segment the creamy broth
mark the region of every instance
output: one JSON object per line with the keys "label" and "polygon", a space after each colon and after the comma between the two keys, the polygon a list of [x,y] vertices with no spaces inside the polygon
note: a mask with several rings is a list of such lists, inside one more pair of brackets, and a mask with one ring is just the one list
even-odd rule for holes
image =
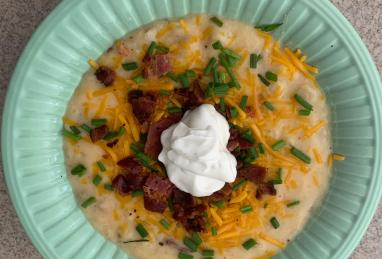
{"label": "creamy broth", "polygon": [[[121,65],[127,62],[136,61],[139,66],[150,42],[155,41],[170,48],[171,61],[174,73],[181,73],[188,69],[202,72],[211,57],[217,56],[217,51],[210,46],[219,39],[223,46],[236,51],[242,57],[233,70],[241,85],[240,89],[231,88],[232,94],[229,100],[239,103],[242,95],[248,95],[248,106],[252,106],[257,112],[255,118],[247,118],[248,125],[253,125],[256,142],[264,142],[270,147],[278,140],[283,139],[289,145],[280,151],[267,150],[255,162],[275,171],[282,166],[282,184],[275,185],[277,196],[267,196],[260,200],[253,199],[256,206],[252,212],[244,216],[258,219],[259,223],[247,223],[257,225],[245,235],[238,235],[239,231],[230,230],[224,233],[233,233],[226,243],[238,243],[233,247],[222,248],[220,243],[214,241],[221,233],[212,238],[210,233],[201,234],[203,241],[202,247],[215,249],[215,258],[252,258],[261,256],[270,257],[286,246],[304,226],[313,209],[320,201],[327,188],[330,172],[331,151],[330,134],[328,126],[329,112],[325,97],[312,76],[305,69],[303,74],[299,67],[303,62],[296,64],[291,57],[288,64],[283,64],[284,60],[277,53],[288,58],[288,53],[277,45],[270,35],[241,22],[223,19],[223,26],[219,27],[210,21],[207,15],[187,17],[181,20],[155,22],[128,34],[117,42],[97,60],[96,64],[110,67],[116,72],[117,78],[111,86],[106,87],[99,82],[94,74],[94,68],[89,70],[83,77],[68,106],[64,121],[65,126],[89,124],[92,118],[106,118],[115,130],[122,124],[119,119],[126,122],[125,144],[119,143],[115,149],[99,143],[92,143],[87,136],[76,142],[65,138],[65,154],[68,176],[77,200],[80,205],[90,197],[96,197],[96,202],[90,206],[82,209],[91,224],[101,233],[128,253],[138,258],[147,258],[160,254],[160,258],[177,258],[180,248],[185,248],[181,239],[187,234],[181,225],[172,220],[171,225],[171,233],[177,233],[175,237],[157,223],[162,215],[144,210],[142,197],[121,196],[104,188],[104,184],[109,184],[118,171],[117,161],[130,154],[129,145],[135,140],[129,125],[128,112],[120,115],[118,111],[121,100],[125,101],[128,90],[140,87],[131,80],[137,71],[125,71]],[[304,97],[314,108],[309,116],[299,116],[298,111],[304,108],[292,98],[297,93]],[[294,146],[310,156],[312,162],[307,165],[289,153],[289,146]],[[137,223],[144,224],[149,233],[148,242],[122,243],[126,241],[142,239],[135,229]],[[279,78],[268,87],[260,81],[256,74],[265,75],[267,71],[273,71]],[[256,69],[249,69],[249,57],[251,53],[261,54],[262,58],[258,63]],[[86,173],[80,177],[69,172],[78,164],[86,166]],[[240,245],[249,238],[255,239],[257,244],[247,251]],[[161,79],[161,83],[170,89],[177,84],[168,79]],[[271,217],[277,217],[280,225],[276,230],[269,221]],[[270,111],[263,104],[264,100],[272,102],[275,111]],[[104,173],[97,166],[96,161],[102,161],[106,168]],[[103,178],[97,186],[92,182],[97,174]],[[242,127],[244,122],[238,119],[232,122]],[[300,201],[296,206],[290,207],[285,206],[294,201]],[[171,220],[171,214],[168,210],[163,214]],[[152,84],[140,88],[151,90]],[[260,132],[262,140],[256,136],[256,129]],[[291,53],[298,60],[299,53]],[[246,224],[238,220],[237,225]],[[103,88],[111,90],[103,92]]]}

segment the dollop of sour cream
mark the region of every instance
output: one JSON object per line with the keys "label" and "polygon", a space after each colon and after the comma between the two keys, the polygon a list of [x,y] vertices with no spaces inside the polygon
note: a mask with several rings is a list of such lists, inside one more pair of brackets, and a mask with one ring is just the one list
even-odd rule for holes
{"label": "dollop of sour cream", "polygon": [[230,135],[228,122],[221,114],[217,112],[213,106],[209,104],[204,104],[192,110],[186,112],[180,122],[173,125],[164,131],[161,136],[161,141],[163,148],[158,158],[166,167],[168,176],[171,182],[176,185],[179,189],[192,195],[198,197],[208,196],[222,188],[227,181],[229,183],[235,180],[237,173],[236,166],[237,162],[235,158],[226,148]]}

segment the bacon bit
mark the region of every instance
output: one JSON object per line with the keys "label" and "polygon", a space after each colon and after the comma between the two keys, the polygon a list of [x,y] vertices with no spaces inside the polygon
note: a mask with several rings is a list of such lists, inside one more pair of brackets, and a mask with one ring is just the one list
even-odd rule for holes
{"label": "bacon bit", "polygon": [[106,144],[109,148],[111,148],[115,146],[118,142],[120,140],[117,139],[113,140],[113,141]]}
{"label": "bacon bit", "polygon": [[110,86],[114,81],[116,77],[116,75],[115,71],[109,68],[104,66],[100,66],[95,72],[95,75],[98,80],[103,84],[106,86]]}
{"label": "bacon bit", "polygon": [[102,139],[108,134],[109,130],[107,126],[105,125],[98,127],[91,130],[90,135],[90,137],[93,143],[97,142],[97,141]]}
{"label": "bacon bit", "polygon": [[240,169],[238,172],[239,176],[244,178],[254,183],[258,184],[263,183],[267,172],[267,169],[264,167],[256,165],[250,165]]}
{"label": "bacon bit", "polygon": [[226,183],[223,188],[218,191],[213,193],[212,195],[208,197],[209,201],[213,201],[211,202],[222,200],[226,200],[230,198],[232,193],[232,187],[227,183]]}
{"label": "bacon bit", "polygon": [[155,108],[157,101],[157,94],[153,92],[149,92],[143,93],[142,91],[138,90],[131,90],[128,95],[128,99],[132,106],[133,113],[141,125],[142,124],[149,121],[151,115],[155,112]]}
{"label": "bacon bit", "polygon": [[123,159],[118,161],[117,164],[120,167],[134,174],[139,174],[143,172],[144,171],[144,167],[140,164],[137,158],[133,157],[127,157]]}
{"label": "bacon bit", "polygon": [[167,205],[167,200],[170,196],[174,187],[174,186],[167,178],[163,178],[156,174],[151,173],[145,182],[143,186],[144,194],[144,206],[147,210],[155,212],[163,213]]}
{"label": "bacon bit", "polygon": [[156,78],[161,76],[165,74],[171,70],[171,65],[169,56],[168,52],[163,54],[157,54],[153,56],[146,56],[143,61],[143,74],[144,78]]}
{"label": "bacon bit", "polygon": [[273,196],[277,194],[277,192],[273,184],[271,183],[261,183],[263,184],[259,184],[257,189],[256,192],[256,197],[257,199],[261,199],[263,196],[264,195],[271,195]]}

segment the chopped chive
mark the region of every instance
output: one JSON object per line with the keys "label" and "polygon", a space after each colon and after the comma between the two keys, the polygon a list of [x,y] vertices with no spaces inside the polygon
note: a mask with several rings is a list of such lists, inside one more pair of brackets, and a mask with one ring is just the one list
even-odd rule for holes
{"label": "chopped chive", "polygon": [[224,208],[225,206],[225,201],[224,200],[220,200],[218,201],[214,201],[213,204],[214,205],[219,208]]}
{"label": "chopped chive", "polygon": [[81,136],[73,133],[74,132],[69,131],[64,128],[63,131],[63,136],[71,139],[75,141],[77,141],[81,139]]}
{"label": "chopped chive", "polygon": [[182,109],[178,107],[167,107],[167,111],[170,113],[175,113],[182,112]]}
{"label": "chopped chive", "polygon": [[281,26],[284,23],[276,23],[274,24],[268,24],[257,26],[254,27],[258,29],[259,29],[265,32],[269,32],[274,30]]}
{"label": "chopped chive", "polygon": [[259,151],[261,154],[265,154],[265,148],[263,143],[259,143],[258,148],[259,146]]}
{"label": "chopped chive", "polygon": [[221,83],[225,83],[226,82],[227,74],[223,71],[219,71],[218,74],[219,80]]}
{"label": "chopped chive", "polygon": [[172,72],[168,72],[166,75],[167,77],[176,82],[180,81],[179,80],[178,76],[174,73]]}
{"label": "chopped chive", "polygon": [[276,173],[277,173],[277,178],[272,180],[273,181],[271,181],[273,185],[283,184],[282,183],[282,170],[280,167]]}
{"label": "chopped chive", "polygon": [[197,246],[191,238],[185,237],[184,236],[183,242],[186,247],[187,247],[193,252],[197,251],[198,246]]}
{"label": "chopped chive", "polygon": [[204,70],[204,75],[206,75],[206,76],[210,74],[211,72],[211,71],[215,65],[216,65],[217,61],[215,57],[212,57],[209,61],[205,69]]}
{"label": "chopped chive", "polygon": [[96,198],[94,197],[89,197],[88,199],[84,201],[81,205],[83,208],[86,208],[90,206],[96,202]]}
{"label": "chopped chive", "polygon": [[297,102],[301,105],[308,110],[312,111],[313,110],[313,106],[308,102],[301,96],[297,94],[295,94],[294,97]]}
{"label": "chopped chive", "polygon": [[135,76],[133,79],[133,81],[137,84],[139,84],[143,82],[144,81],[144,77],[141,75],[137,75],[139,76]]}
{"label": "chopped chive", "polygon": [[223,112],[225,112],[225,103],[224,98],[220,98],[219,107],[220,105],[220,110]]}
{"label": "chopped chive", "polygon": [[309,116],[311,114],[311,110],[305,109],[301,110],[299,110],[298,114],[301,116]]}
{"label": "chopped chive", "polygon": [[169,48],[164,46],[161,46],[157,45],[155,49],[160,52],[163,53],[168,53],[169,52]]}
{"label": "chopped chive", "polygon": [[212,227],[211,230],[211,234],[212,236],[216,236],[218,233],[218,229],[216,227]]}
{"label": "chopped chive", "polygon": [[101,161],[97,161],[97,165],[99,169],[100,170],[102,171],[100,172],[105,172],[106,171],[106,167],[105,166]]}
{"label": "chopped chive", "polygon": [[275,151],[277,151],[284,147],[286,144],[287,143],[283,140],[279,140],[272,145],[272,149]]}
{"label": "chopped chive", "polygon": [[229,67],[233,67],[237,62],[239,59],[237,59],[232,56],[226,55],[226,59],[228,63]]}
{"label": "chopped chive", "polygon": [[230,114],[232,118],[236,118],[238,115],[238,111],[236,107],[231,107],[230,110]]}
{"label": "chopped chive", "polygon": [[251,238],[249,239],[242,244],[242,245],[244,248],[244,249],[248,250],[252,248],[253,246],[257,244],[257,242],[253,239]]}
{"label": "chopped chive", "polygon": [[93,179],[92,181],[94,185],[97,185],[95,186],[99,185],[102,180],[102,177],[100,175],[96,175]]}
{"label": "chopped chive", "polygon": [[184,74],[178,76],[179,80],[181,83],[184,89],[185,88],[189,88],[190,83],[188,77]]}
{"label": "chopped chive", "polygon": [[216,85],[215,83],[214,91],[215,95],[221,97],[221,96],[225,96],[227,95],[229,90],[229,86],[226,84],[217,83]]}
{"label": "chopped chive", "polygon": [[147,242],[150,240],[146,239],[140,239],[136,240],[125,241],[122,243],[128,243],[143,242]]}
{"label": "chopped chive", "polygon": [[207,87],[205,91],[205,96],[208,97],[212,97],[214,94],[214,84],[213,82],[209,82]]}
{"label": "chopped chive", "polygon": [[125,132],[126,130],[124,126],[120,127],[120,129],[118,130],[118,134],[117,137],[121,137]]}
{"label": "chopped chive", "polygon": [[235,60],[240,60],[241,58],[242,57],[233,51],[229,49],[225,48],[223,48],[222,51],[225,55],[226,54],[227,57],[230,57],[234,59]]}
{"label": "chopped chive", "polygon": [[270,84],[270,82],[262,76],[263,75],[258,74],[258,77],[264,85],[269,86]]}
{"label": "chopped chive", "polygon": [[142,224],[138,224],[136,227],[136,230],[142,238],[144,238],[148,236],[148,232],[147,231]]}
{"label": "chopped chive", "polygon": [[214,255],[214,250],[208,249],[204,249],[202,252],[202,256],[205,257],[213,257]]}
{"label": "chopped chive", "polygon": [[311,158],[300,150],[294,147],[292,147],[290,151],[291,153],[292,154],[298,158],[299,159],[308,164],[312,163],[311,162]]}
{"label": "chopped chive", "polygon": [[253,211],[253,210],[252,206],[248,205],[241,207],[240,210],[242,213],[249,213]]}
{"label": "chopped chive", "polygon": [[178,257],[178,259],[193,259],[193,255],[188,254],[183,252],[179,252]]}
{"label": "chopped chive", "polygon": [[111,191],[113,191],[113,187],[112,184],[108,183],[105,183],[104,185],[104,189]]}
{"label": "chopped chive", "polygon": [[76,175],[80,177],[84,175],[86,171],[86,167],[84,165],[80,164],[78,164],[78,165],[74,167],[71,171],[72,176],[73,175]]}
{"label": "chopped chive", "polygon": [[171,94],[172,93],[168,90],[161,89],[160,91],[159,91],[161,96],[170,96]]}
{"label": "chopped chive", "polygon": [[195,71],[191,70],[186,70],[185,73],[186,76],[190,78],[196,77],[196,75],[197,75]]}
{"label": "chopped chive", "polygon": [[91,124],[95,127],[99,127],[105,125],[106,125],[107,121],[107,120],[103,118],[101,119],[93,119],[91,120]]}
{"label": "chopped chive", "polygon": [[291,202],[286,205],[288,208],[296,206],[301,203],[299,202],[301,201],[297,200],[292,202]]}
{"label": "chopped chive", "polygon": [[91,132],[91,128],[86,124],[82,124],[80,127],[84,130],[89,133]]}
{"label": "chopped chive", "polygon": [[278,78],[277,74],[273,73],[274,72],[267,71],[265,75],[265,78],[270,81],[277,82]]}
{"label": "chopped chive", "polygon": [[212,45],[213,48],[217,50],[219,49],[223,49],[223,47],[222,43],[218,40],[219,41],[214,42]]}
{"label": "chopped chive", "polygon": [[191,237],[191,238],[196,245],[199,246],[200,246],[200,245],[202,242],[202,240],[200,236],[197,232],[192,232]]}
{"label": "chopped chive", "polygon": [[75,134],[78,135],[82,132],[75,126],[70,126],[71,131]]}
{"label": "chopped chive", "polygon": [[264,101],[263,104],[268,110],[273,111],[274,111],[274,107],[272,103],[268,101]]}
{"label": "chopped chive", "polygon": [[242,110],[246,110],[245,109],[247,105],[248,97],[249,96],[246,95],[242,96],[240,103],[240,107]]}
{"label": "chopped chive", "polygon": [[259,53],[258,55],[254,53],[253,52],[250,56],[250,68],[257,68],[258,61],[259,62],[262,58],[262,57]]}
{"label": "chopped chive", "polygon": [[157,47],[157,43],[154,41],[152,41],[149,46],[147,51],[146,55],[151,56],[153,55],[155,50]]}
{"label": "chopped chive", "polygon": [[272,217],[270,220],[271,225],[276,229],[279,228],[280,224],[276,217]]}
{"label": "chopped chive", "polygon": [[111,131],[109,132],[105,135],[103,139],[108,141],[109,140],[113,139],[114,138],[118,137],[119,133],[119,131]]}
{"label": "chopped chive", "polygon": [[169,229],[171,225],[167,220],[163,218],[163,219],[160,220],[160,224],[166,229]]}
{"label": "chopped chive", "polygon": [[254,138],[252,134],[252,131],[249,129],[247,130],[243,133],[242,132],[241,137],[247,140],[251,143],[253,144],[255,142]]}
{"label": "chopped chive", "polygon": [[223,25],[223,23],[218,17],[214,16],[215,17],[211,17],[210,20],[212,22],[218,26],[218,27],[222,27]]}
{"label": "chopped chive", "polygon": [[225,56],[222,52],[219,56],[221,62],[223,67],[225,68],[228,74],[232,81],[232,85],[237,88],[240,88],[240,85],[231,68],[227,60],[226,55]]}
{"label": "chopped chive", "polygon": [[246,184],[246,180],[244,179],[240,180],[237,184],[236,182],[232,187],[232,191],[236,191],[241,187]]}
{"label": "chopped chive", "polygon": [[139,190],[141,189],[132,191],[132,197],[137,197],[145,195],[144,194],[143,190]]}
{"label": "chopped chive", "polygon": [[214,83],[220,83],[220,79],[218,75],[218,71],[217,66],[215,66],[212,68],[213,78]]}
{"label": "chopped chive", "polygon": [[250,163],[247,164],[249,164],[255,160],[256,160],[258,156],[257,149],[254,147],[252,147],[248,149],[248,157],[244,160],[246,160]]}
{"label": "chopped chive", "polygon": [[130,63],[126,63],[122,64],[123,69],[127,71],[136,70],[138,68],[138,64],[135,62],[128,62]]}

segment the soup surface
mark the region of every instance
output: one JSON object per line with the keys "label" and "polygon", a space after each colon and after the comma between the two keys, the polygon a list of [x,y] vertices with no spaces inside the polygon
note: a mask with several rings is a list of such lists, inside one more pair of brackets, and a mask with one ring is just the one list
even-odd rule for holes
{"label": "soup surface", "polygon": [[[325,97],[313,75],[317,69],[305,63],[305,57],[300,50],[293,51],[280,46],[267,31],[274,28],[266,27],[258,28],[236,21],[201,15],[175,20],[155,22],[128,34],[119,40],[96,61],[90,60],[91,69],[84,75],[69,104],[64,119],[65,153],[68,176],[77,200],[87,218],[99,232],[136,258],[149,258],[160,253],[160,258],[177,258],[179,253],[200,257],[204,249],[213,250],[214,258],[269,258],[287,245],[302,228],[327,189],[331,164],[331,146],[328,126],[329,112]],[[227,148],[237,159],[237,176],[234,182],[226,184],[222,190],[208,197],[193,197],[178,190],[166,177],[166,168],[156,159],[161,148],[160,132],[180,120],[184,112],[194,109],[202,104],[211,104],[230,124],[230,138]],[[150,184],[148,178],[157,183]]]}

